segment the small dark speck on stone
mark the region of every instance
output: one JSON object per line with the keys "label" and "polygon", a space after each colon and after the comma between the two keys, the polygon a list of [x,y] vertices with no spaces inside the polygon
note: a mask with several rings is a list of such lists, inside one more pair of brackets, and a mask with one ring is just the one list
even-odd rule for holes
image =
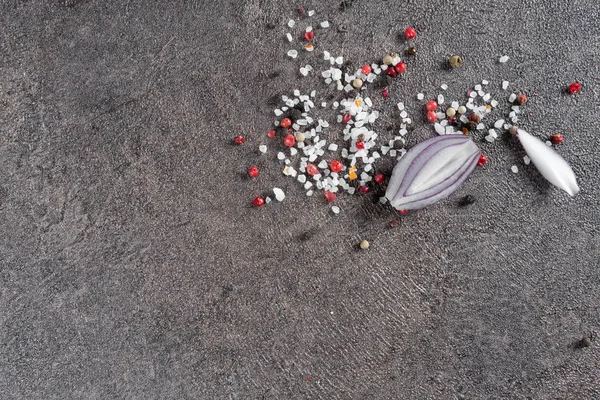
{"label": "small dark speck on stone", "polygon": [[459,201],[458,205],[461,207],[465,207],[472,204],[476,201],[475,197],[471,195],[466,195]]}
{"label": "small dark speck on stone", "polygon": [[347,33],[348,31],[347,27],[345,26],[347,25],[339,25],[337,29],[338,33]]}
{"label": "small dark speck on stone", "polygon": [[592,342],[590,338],[586,336],[583,337],[583,338],[578,341],[577,346],[579,348],[583,348],[590,347]]}
{"label": "small dark speck on stone", "polygon": [[275,24],[271,22],[270,22],[266,24],[267,29],[273,29],[275,28]]}
{"label": "small dark speck on stone", "polygon": [[351,0],[342,0],[340,4],[340,11],[346,11],[346,9],[352,6],[353,1]]}

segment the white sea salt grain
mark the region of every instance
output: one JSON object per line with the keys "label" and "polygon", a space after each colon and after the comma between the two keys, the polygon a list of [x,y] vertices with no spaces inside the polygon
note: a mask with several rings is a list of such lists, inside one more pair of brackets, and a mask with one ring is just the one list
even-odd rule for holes
{"label": "white sea salt grain", "polygon": [[454,101],[451,103],[451,107],[455,109],[456,111],[459,107],[459,103],[456,101]]}
{"label": "white sea salt grain", "polygon": [[482,80],[482,84],[485,85],[489,84],[489,81],[487,80]]}
{"label": "white sea salt grain", "polygon": [[472,98],[476,98],[477,97],[477,93],[476,91],[472,91],[469,96]]}
{"label": "white sea salt grain", "polygon": [[511,167],[511,171],[516,174],[517,172],[518,174],[518,167],[515,165],[514,165]]}
{"label": "white sea salt grain", "polygon": [[324,22],[320,22],[322,23],[320,24],[322,28],[328,28],[330,25],[328,21],[322,21]]}
{"label": "white sea salt grain", "polygon": [[307,179],[306,175],[302,174],[299,174],[297,179],[300,183],[304,183],[308,180]]}
{"label": "white sea salt grain", "polygon": [[298,150],[296,148],[292,147],[290,149],[290,155],[293,156],[297,154],[298,152]]}
{"label": "white sea salt grain", "polygon": [[434,125],[434,128],[437,134],[438,133],[440,135],[444,135],[445,133],[444,127],[439,123],[436,122]]}
{"label": "white sea salt grain", "polygon": [[494,137],[490,135],[486,135],[488,136],[485,136],[485,140],[491,143],[495,141]]}
{"label": "white sea salt grain", "polygon": [[282,189],[278,188],[273,188],[273,192],[275,196],[276,200],[277,200],[280,202],[284,200],[285,198],[285,194]]}
{"label": "white sea salt grain", "polygon": [[551,141],[546,141],[545,144],[549,147],[553,146],[552,145]]}
{"label": "white sea salt grain", "polygon": [[499,119],[501,120],[497,120],[494,124],[494,127],[498,129],[502,128],[502,127],[505,122],[505,120],[503,119]]}
{"label": "white sea salt grain", "polygon": [[339,214],[340,210],[339,207],[335,206],[332,206],[331,209],[334,214]]}
{"label": "white sea salt grain", "polygon": [[[344,60],[342,56],[340,56],[335,59],[335,63],[339,64],[337,65],[342,65],[344,62]],[[340,72],[341,74],[341,71]]]}
{"label": "white sea salt grain", "polygon": [[293,50],[289,50],[287,53],[288,56],[294,59],[298,56],[298,54],[297,50],[291,49]]}
{"label": "white sea salt grain", "polygon": [[314,10],[310,10],[309,9],[308,14],[309,17],[314,15],[315,13],[315,11]]}
{"label": "white sea salt grain", "polygon": [[265,203],[267,204],[271,203],[272,200],[271,199],[268,195],[265,199]]}
{"label": "white sea salt grain", "polygon": [[503,56],[501,56],[499,60],[500,63],[506,63],[509,59],[509,57],[505,55]]}
{"label": "white sea salt grain", "polygon": [[417,95],[417,99],[419,100],[423,100],[424,98],[424,94],[422,93],[418,93]]}
{"label": "white sea salt grain", "polygon": [[438,97],[438,101],[437,101],[439,105],[443,104],[444,102],[444,96],[441,94],[439,94]]}
{"label": "white sea salt grain", "polygon": [[265,145],[260,145],[259,147],[259,151],[264,154],[267,152],[267,146]]}
{"label": "white sea salt grain", "polygon": [[498,102],[498,101],[493,99],[490,103],[491,106],[493,107],[497,107],[499,103]]}
{"label": "white sea salt grain", "polygon": [[337,151],[338,147],[338,145],[334,143],[331,143],[328,148],[328,150],[333,151]]}
{"label": "white sea salt grain", "polygon": [[517,95],[513,93],[509,96],[508,101],[512,103],[516,99]]}
{"label": "white sea salt grain", "polygon": [[292,35],[288,32],[286,35],[287,38],[289,42],[292,42],[293,38],[292,40]]}
{"label": "white sea salt grain", "polygon": [[313,195],[313,191],[312,190],[308,190],[306,193],[306,195],[310,197],[311,196]]}
{"label": "white sea salt grain", "polygon": [[482,86],[478,84],[478,86],[477,84],[474,88],[474,90],[478,91],[482,90]]}
{"label": "white sea salt grain", "polygon": [[508,88],[509,84],[509,82],[505,80],[502,83],[502,89],[505,90]]}
{"label": "white sea salt grain", "polygon": [[447,84],[443,84],[440,86],[442,90],[447,90],[448,86]]}
{"label": "white sea salt grain", "polygon": [[526,165],[529,165],[531,161],[529,157],[527,155],[523,157],[523,160]]}
{"label": "white sea salt grain", "polygon": [[404,110],[404,104],[403,102],[399,102],[397,105],[399,110],[401,111]]}
{"label": "white sea salt grain", "polygon": [[288,25],[290,28],[294,28],[295,24],[296,24],[294,20],[289,20]]}

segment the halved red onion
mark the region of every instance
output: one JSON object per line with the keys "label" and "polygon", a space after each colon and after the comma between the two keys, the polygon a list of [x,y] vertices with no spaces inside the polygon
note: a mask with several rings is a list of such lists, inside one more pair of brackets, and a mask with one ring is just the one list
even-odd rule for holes
{"label": "halved red onion", "polygon": [[447,197],[457,189],[467,178],[475,168],[481,154],[477,145],[465,135],[445,135],[432,138],[413,146],[400,160],[394,168],[385,196],[390,202],[393,207],[399,210],[412,210],[424,208],[437,202]]}

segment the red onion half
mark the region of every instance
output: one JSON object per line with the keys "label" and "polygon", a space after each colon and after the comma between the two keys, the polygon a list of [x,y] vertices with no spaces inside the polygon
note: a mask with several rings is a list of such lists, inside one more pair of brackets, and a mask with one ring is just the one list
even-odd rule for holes
{"label": "red onion half", "polygon": [[385,196],[390,202],[393,207],[399,210],[412,210],[424,208],[446,198],[456,190],[467,178],[477,165],[481,152],[477,145],[465,135],[446,135],[434,137],[418,144],[413,147],[402,157],[394,168]]}

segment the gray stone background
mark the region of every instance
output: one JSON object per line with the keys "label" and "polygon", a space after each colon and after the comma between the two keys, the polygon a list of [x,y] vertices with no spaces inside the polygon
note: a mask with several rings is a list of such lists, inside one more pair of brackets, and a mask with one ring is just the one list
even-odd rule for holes
{"label": "gray stone background", "polygon": [[[184,399],[591,399],[600,398],[600,343],[579,350],[574,343],[600,329],[598,208],[599,164],[599,6],[595,0],[356,1],[343,13],[337,1],[195,1],[1,0],[0,21],[0,399]],[[262,159],[256,150],[273,121],[271,96],[316,88],[321,96],[329,93],[316,76],[298,79],[300,61],[316,65],[320,48],[343,55],[357,66],[408,46],[398,35],[411,24],[418,30],[418,56],[410,60],[407,75],[393,84],[388,103],[375,96],[383,113],[378,130],[397,122],[396,102],[402,100],[412,109],[418,128],[408,136],[409,146],[433,134],[421,121],[415,93],[437,94],[441,83],[449,84],[447,97],[459,98],[467,88],[487,78],[495,94],[503,78],[530,97],[521,126],[543,138],[560,131],[567,138],[558,150],[573,166],[583,191],[573,199],[546,183],[533,168],[522,165],[523,150],[509,137],[481,147],[490,159],[449,200],[402,218],[399,228],[388,228],[395,212],[376,203],[378,194],[339,197],[341,215],[333,216],[321,197],[307,198],[299,184],[283,176],[272,152]],[[315,54],[301,53],[299,62],[287,59],[286,24],[298,6],[318,10],[312,25],[328,18],[333,27],[317,31]],[[258,209],[251,207],[251,198],[277,185],[289,195],[285,202]],[[466,64],[456,72],[443,69],[443,61],[456,52],[464,56]],[[263,170],[260,180],[247,180],[244,172],[257,161]],[[578,96],[565,95],[564,88],[577,78],[584,86]],[[457,200],[469,193],[478,199],[471,207],[458,208]],[[240,133],[248,138],[243,148],[231,145],[231,138]],[[372,242],[368,252],[355,248],[362,238]],[[504,66],[496,62],[503,53],[512,57]],[[346,35],[335,32],[340,23],[348,26]],[[389,173],[391,161],[381,167]]]}

